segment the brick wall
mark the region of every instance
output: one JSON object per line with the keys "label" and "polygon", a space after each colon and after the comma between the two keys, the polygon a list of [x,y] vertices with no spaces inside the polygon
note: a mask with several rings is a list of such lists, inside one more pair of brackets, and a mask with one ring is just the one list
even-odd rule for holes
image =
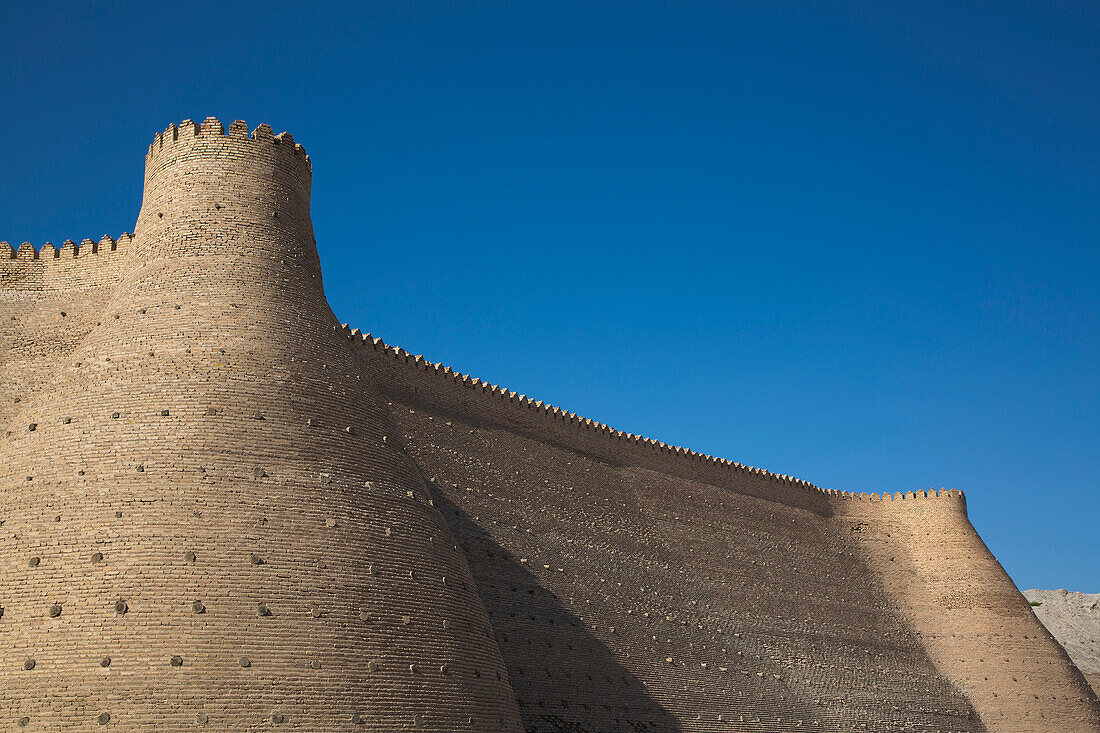
{"label": "brick wall", "polygon": [[[957,490],[882,496],[822,490],[810,483],[639,438],[445,368],[358,332],[348,332],[365,366],[390,398],[424,473],[435,478],[454,530],[464,544],[498,636],[529,731],[553,730],[565,721],[576,730],[638,729],[727,730],[731,717],[747,729],[787,730],[792,718],[807,729],[870,730],[1100,730],[1097,700],[1059,646],[1047,635],[966,518],[965,497]],[[542,649],[546,678],[530,678],[531,652],[546,635],[531,597],[547,596],[589,646],[585,656],[622,671],[633,687],[558,685],[550,682],[578,665],[565,651]],[[736,676],[775,681],[779,689],[747,691],[736,687]],[[615,700],[637,708],[634,718],[614,717],[596,702]],[[676,624],[693,633],[667,634]]]}
{"label": "brick wall", "polygon": [[1064,651],[1033,614],[1032,609],[968,521],[964,500],[947,492],[915,492],[838,503],[835,531],[849,534],[856,540],[862,561],[875,573],[904,621],[920,633],[924,647],[935,664],[966,695],[990,730],[1100,730],[1100,707],[1094,693]]}
{"label": "brick wall", "polygon": [[[45,349],[35,375],[41,385],[12,406],[0,452],[0,546],[5,567],[0,579],[0,721],[39,730],[113,725],[125,729],[180,729],[206,725],[216,729],[519,730],[514,695],[467,563],[403,450],[387,407],[359,368],[323,296],[309,215],[310,161],[288,136],[210,121],[168,129],[149,150],[144,198],[133,241],[112,276],[110,297],[89,296],[73,339]],[[39,317],[12,299],[4,310],[26,319],[25,340]],[[47,273],[58,263],[27,263]]]}
{"label": "brick wall", "polygon": [[134,235],[40,249],[25,244],[0,259],[0,563],[0,723],[22,728],[393,730],[573,732],[863,730],[1100,730],[1097,701],[970,526],[958,491],[893,499],[823,490],[807,482],[635,436],[451,371],[338,325],[325,300],[309,212],[311,161],[289,135],[211,120],[168,127],[148,149],[143,204]]}
{"label": "brick wall", "polygon": [[94,325],[120,277],[120,264],[128,250],[131,235],[125,232],[117,241],[106,235],[97,242],[87,239],[78,245],[68,240],[58,249],[48,243],[37,251],[27,242],[15,249],[0,241],[0,352],[3,356],[0,381],[0,424],[7,424],[22,400],[29,398],[50,382],[53,366],[74,350]]}

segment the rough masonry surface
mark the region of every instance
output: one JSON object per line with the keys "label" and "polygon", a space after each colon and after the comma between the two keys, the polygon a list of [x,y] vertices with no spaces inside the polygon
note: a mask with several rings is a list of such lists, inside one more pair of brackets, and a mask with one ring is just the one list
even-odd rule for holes
{"label": "rough masonry surface", "polygon": [[0,247],[0,549],[0,725],[25,728],[577,732],[1100,730],[1100,703],[971,527],[961,491],[849,494],[632,435],[434,364],[337,322],[326,302],[309,212],[311,161],[289,135],[210,119],[169,126],[148,150],[143,200],[134,233],[55,246]]}

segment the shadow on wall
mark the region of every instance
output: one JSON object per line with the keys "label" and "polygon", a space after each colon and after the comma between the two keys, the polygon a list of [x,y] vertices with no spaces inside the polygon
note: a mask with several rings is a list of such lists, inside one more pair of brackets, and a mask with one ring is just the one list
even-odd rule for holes
{"label": "shadow on wall", "polygon": [[527,733],[677,733],[682,730],[678,722],[651,696],[641,680],[617,662],[611,650],[588,630],[584,621],[566,609],[553,593],[539,584],[539,579],[429,482],[434,499],[469,560],[478,591],[487,610],[515,692]]}

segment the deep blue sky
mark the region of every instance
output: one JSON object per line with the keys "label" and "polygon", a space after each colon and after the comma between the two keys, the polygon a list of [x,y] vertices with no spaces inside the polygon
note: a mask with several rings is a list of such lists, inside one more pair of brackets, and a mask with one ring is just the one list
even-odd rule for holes
{"label": "deep blue sky", "polygon": [[967,491],[971,520],[1019,586],[1100,591],[1100,9],[1095,3],[727,2],[395,2],[101,4],[2,2],[0,239],[40,243],[132,230],[140,202],[144,149],[169,122],[212,115],[289,129],[314,158],[314,221],[331,304],[341,319],[432,359],[624,429],[850,491],[954,486]]}

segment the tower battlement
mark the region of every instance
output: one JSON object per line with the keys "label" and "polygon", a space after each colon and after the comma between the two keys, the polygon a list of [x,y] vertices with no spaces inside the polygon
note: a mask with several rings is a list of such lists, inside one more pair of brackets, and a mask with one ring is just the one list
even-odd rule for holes
{"label": "tower battlement", "polygon": [[234,263],[267,261],[264,272],[274,273],[271,262],[305,266],[309,272],[299,277],[320,282],[320,270],[309,212],[312,169],[309,157],[288,132],[274,135],[270,126],[261,123],[250,135],[247,124],[239,119],[225,128],[217,118],[209,117],[200,124],[186,119],[180,126],[172,125],[157,135],[147,153],[142,206],[138,216],[132,256],[134,267],[190,255],[230,258]]}
{"label": "tower battlement", "polygon": [[[270,125],[261,122],[250,134],[246,121],[236,120],[227,128],[215,117],[208,117],[200,123],[187,119],[178,124],[170,124],[163,132],[157,133],[146,154],[147,170],[156,170],[163,159],[179,156],[186,146],[201,140],[237,143],[236,150],[258,157],[266,155],[278,156],[301,163],[307,170],[311,170],[311,162],[302,145],[296,143],[289,132],[282,132],[276,135]],[[230,145],[224,145],[225,150],[231,149]]]}

